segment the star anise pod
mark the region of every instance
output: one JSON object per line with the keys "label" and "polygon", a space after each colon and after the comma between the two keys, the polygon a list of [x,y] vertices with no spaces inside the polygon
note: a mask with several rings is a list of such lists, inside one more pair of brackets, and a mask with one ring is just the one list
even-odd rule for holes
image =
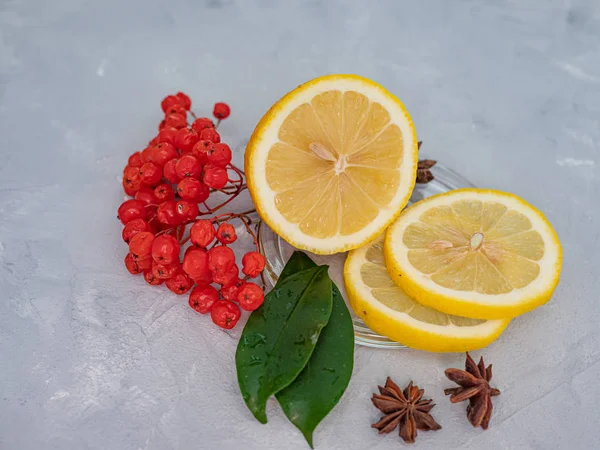
{"label": "star anise pod", "polygon": [[[426,160],[419,160],[417,170],[416,182],[420,184],[424,184],[428,183],[434,179],[433,175],[429,169],[435,165],[438,161],[425,159]],[[418,141],[418,148],[419,150],[422,144],[422,141]]]}
{"label": "star anise pod", "polygon": [[500,395],[500,391],[496,388],[492,388],[489,383],[492,377],[492,367],[491,363],[486,369],[482,356],[478,364],[476,364],[467,351],[466,358],[465,371],[458,369],[450,368],[445,371],[445,375],[452,381],[458,384],[461,387],[445,389],[445,395],[451,395],[450,400],[453,404],[469,399],[469,404],[467,407],[467,417],[470,423],[475,427],[481,427],[487,430],[493,409],[491,397]]}
{"label": "star anise pod", "polygon": [[441,427],[430,414],[431,409],[435,406],[430,399],[422,400],[424,390],[412,385],[412,380],[403,392],[388,376],[385,387],[377,386],[381,395],[373,394],[372,403],[385,414],[380,421],[372,425],[372,427],[378,429],[380,434],[392,432],[399,425],[399,434],[406,443],[414,443],[417,435],[417,430],[439,430]]}

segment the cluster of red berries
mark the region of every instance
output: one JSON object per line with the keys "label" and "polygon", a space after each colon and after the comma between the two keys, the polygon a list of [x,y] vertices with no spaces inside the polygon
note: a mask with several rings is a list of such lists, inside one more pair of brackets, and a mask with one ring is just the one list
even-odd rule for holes
{"label": "cluster of red berries", "polygon": [[[182,92],[166,97],[161,104],[165,117],[160,124],[158,135],[152,139],[144,150],[131,155],[124,170],[123,185],[125,192],[133,198],[122,203],[118,210],[118,217],[125,226],[122,232],[123,239],[130,247],[125,259],[125,265],[131,274],[143,274],[145,280],[152,285],[164,284],[175,294],[184,294],[191,290],[188,302],[192,308],[202,314],[210,313],[214,323],[226,329],[234,328],[241,315],[240,307],[248,312],[256,309],[264,302],[264,292],[260,286],[247,280],[261,276],[266,261],[258,251],[246,253],[242,260],[242,279],[232,249],[228,246],[237,240],[236,230],[228,221],[239,219],[252,237],[258,250],[257,240],[246,213],[228,213],[214,216],[215,212],[227,204],[245,188],[244,173],[231,163],[232,155],[230,147],[221,141],[217,125],[231,113],[226,103],[215,103],[213,114],[217,121],[216,126],[210,118],[197,118],[191,111],[191,99]],[[210,207],[206,203],[213,192],[228,198],[219,205]],[[188,116],[194,119],[188,124]],[[183,248],[189,240],[191,245]]]}

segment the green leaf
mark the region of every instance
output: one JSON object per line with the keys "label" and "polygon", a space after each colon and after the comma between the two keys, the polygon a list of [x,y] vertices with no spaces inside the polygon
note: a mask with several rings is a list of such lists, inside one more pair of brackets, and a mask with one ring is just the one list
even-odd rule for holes
{"label": "green leaf", "polygon": [[[321,332],[317,345],[306,366],[294,382],[275,395],[288,419],[301,431],[311,448],[313,447],[313,433],[316,427],[336,405],[347,387],[351,377],[353,368],[354,340],[354,333],[352,320],[344,300],[336,285],[332,283],[333,297],[333,309],[328,323]],[[295,252],[290,259],[286,267],[293,265],[300,269],[317,266],[308,256],[301,252]],[[279,282],[289,275],[284,269],[280,277]]]}
{"label": "green leaf", "polygon": [[290,384],[304,368],[314,349],[322,329],[328,322],[332,308],[332,284],[327,272],[327,266],[320,266],[300,271],[287,277],[265,296],[265,300],[262,306],[251,314],[241,336],[236,353],[236,362],[238,381],[243,397],[249,409],[262,424],[267,422],[265,409],[268,398]]}
{"label": "green leaf", "polygon": [[313,262],[311,258],[304,253],[300,251],[295,251],[292,255],[288,260],[279,277],[277,283],[278,284],[282,283],[284,279],[297,272],[308,269],[312,268],[317,267],[317,264]]}

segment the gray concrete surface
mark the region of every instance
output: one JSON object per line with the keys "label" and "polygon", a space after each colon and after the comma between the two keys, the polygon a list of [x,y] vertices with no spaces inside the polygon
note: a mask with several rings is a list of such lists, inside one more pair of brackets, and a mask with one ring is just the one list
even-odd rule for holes
{"label": "gray concrete surface", "polygon": [[227,335],[188,308],[185,300],[130,276],[121,265],[126,251],[114,213],[123,196],[117,181],[128,155],[149,139],[160,116],[159,101],[165,94],[182,89],[192,95],[198,113],[209,113],[213,101],[229,101],[234,114],[222,127],[223,136],[236,149],[235,160],[241,164],[244,143],[262,114],[277,98],[301,82],[325,73],[350,72],[373,78],[398,95],[410,110],[426,151],[478,185],[515,192],[545,211],[564,243],[563,281],[550,304],[514,321],[501,339],[482,352],[494,365],[494,378],[501,391],[489,431],[474,430],[464,419],[464,405],[450,405],[442,390],[451,385],[443,376],[443,369],[463,363],[463,356],[357,348],[354,378],[340,404],[316,431],[317,449],[395,449],[404,446],[396,433],[381,438],[369,427],[379,416],[368,400],[373,389],[390,374],[401,384],[413,379],[438,403],[433,412],[443,430],[420,434],[415,449],[598,449],[600,416],[600,276],[600,180],[600,5],[596,0],[409,1],[142,0],[0,0],[0,420],[0,447],[4,450],[73,449],[306,449],[307,445],[273,402],[269,406],[269,425],[257,424],[246,409],[237,388],[233,360],[239,330]]}

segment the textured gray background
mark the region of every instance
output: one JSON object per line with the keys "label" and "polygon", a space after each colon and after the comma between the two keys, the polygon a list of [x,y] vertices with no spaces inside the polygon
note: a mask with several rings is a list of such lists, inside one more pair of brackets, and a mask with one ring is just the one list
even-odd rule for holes
{"label": "textured gray background", "polygon": [[236,150],[235,160],[241,164],[243,145],[259,118],[276,99],[301,82],[331,71],[357,73],[377,80],[399,96],[410,110],[426,151],[480,186],[513,191],[545,211],[564,243],[564,269],[561,283],[551,303],[513,322],[503,337],[483,352],[493,364],[496,382],[501,391],[489,431],[473,430],[464,418],[464,405],[450,405],[442,390],[449,386],[442,369],[463,363],[463,356],[357,348],[355,373],[344,399],[318,429],[315,441],[318,449],[394,449],[403,447],[396,433],[381,438],[369,427],[379,416],[368,400],[372,390],[390,374],[401,384],[413,379],[439,404],[432,412],[444,428],[436,433],[421,433],[415,449],[458,448],[518,449],[597,448],[599,438],[600,328],[599,285],[600,7],[596,0],[428,1],[391,1],[176,0],[170,1],[0,0],[0,449],[303,449],[308,448],[274,403],[270,403],[268,426],[253,421],[238,392],[232,360],[239,330],[228,335],[188,308],[185,300],[130,276],[121,265],[125,250],[115,212],[123,196],[117,180],[129,154],[145,145],[160,117],[159,101],[165,94],[182,89],[192,95],[198,113],[208,113],[214,101],[229,101],[234,112],[221,131]]}

